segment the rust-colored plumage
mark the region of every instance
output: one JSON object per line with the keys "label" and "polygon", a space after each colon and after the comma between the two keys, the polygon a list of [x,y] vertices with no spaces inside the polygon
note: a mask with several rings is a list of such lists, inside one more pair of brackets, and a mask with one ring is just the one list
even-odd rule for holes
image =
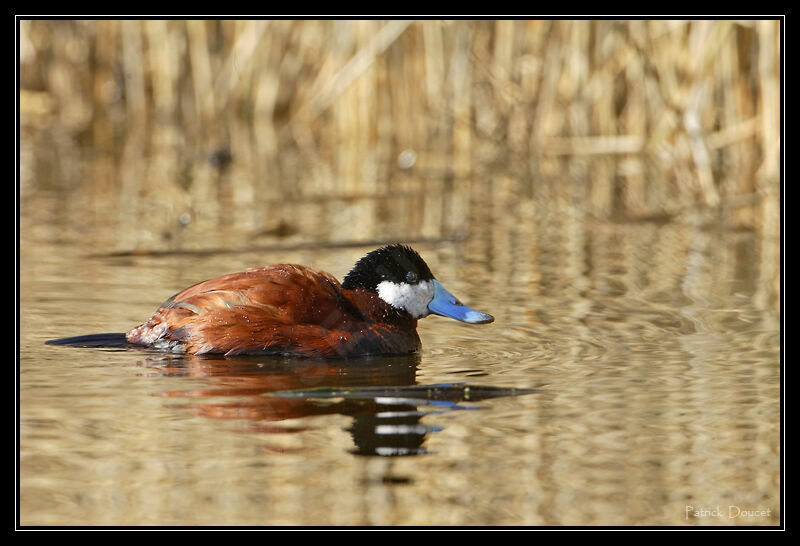
{"label": "rust-colored plumage", "polygon": [[329,357],[346,357],[370,354],[403,354],[417,351],[421,343],[416,332],[416,320],[388,305],[373,292],[361,289],[345,290],[332,275],[303,266],[284,264],[251,269],[199,283],[180,292],[162,304],[148,321],[126,333],[127,340],[132,343],[199,354],[211,353],[238,354],[284,354]]}
{"label": "rust-colored plumage", "polygon": [[48,344],[93,347],[134,345],[190,354],[269,354],[332,358],[374,355],[400,355],[416,352],[422,344],[416,331],[417,319],[433,314],[449,317],[466,323],[483,324],[494,321],[492,316],[465,306],[436,280],[425,262],[417,252],[406,246],[393,244],[371,251],[357,262],[341,284],[331,275],[305,266],[284,264],[250,269],[199,283],[176,294],[161,305],[148,321],[124,334],[92,334],[52,340]]}

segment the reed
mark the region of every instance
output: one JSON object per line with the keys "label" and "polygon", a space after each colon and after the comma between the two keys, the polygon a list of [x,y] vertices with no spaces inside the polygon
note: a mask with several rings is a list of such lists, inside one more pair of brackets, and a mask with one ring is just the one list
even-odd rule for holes
{"label": "reed", "polygon": [[[613,157],[623,164],[594,185],[622,184],[627,205],[641,206],[643,170],[625,159],[646,157],[683,176],[675,178],[684,187],[674,196],[711,206],[732,195],[768,190],[777,180],[779,164],[779,21],[385,21],[117,21],[25,20],[20,22],[21,58],[20,82],[23,122],[42,112],[94,147],[106,147],[116,139],[174,124],[201,150],[223,144],[231,123],[242,124],[256,134],[260,159],[278,159],[285,151],[327,159],[339,181],[329,191],[358,190],[392,176],[397,155],[405,149],[415,149],[420,170],[455,169],[459,175],[473,174],[497,161],[515,170],[546,176],[558,170],[565,157]],[[294,184],[302,194],[306,178],[298,178]],[[729,188],[730,177],[741,182]]]}
{"label": "reed", "polygon": [[[20,20],[20,106],[24,145],[35,147],[36,165],[21,170],[23,197],[44,189],[68,189],[102,196],[103,207],[111,194],[126,211],[166,201],[178,212],[186,207],[224,208],[224,203],[238,204],[439,192],[449,196],[442,213],[462,210],[477,200],[492,198],[492,178],[513,185],[513,195],[579,203],[592,218],[645,218],[694,210],[718,210],[774,240],[779,236],[781,20],[546,20],[542,21],[214,20]],[[235,174],[221,175],[229,165]]]}

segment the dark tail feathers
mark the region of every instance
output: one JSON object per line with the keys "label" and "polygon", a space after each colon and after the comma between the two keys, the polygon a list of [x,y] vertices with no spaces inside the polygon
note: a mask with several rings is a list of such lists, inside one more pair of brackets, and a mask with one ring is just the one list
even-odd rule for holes
{"label": "dark tail feathers", "polygon": [[126,340],[126,333],[100,333],[49,340],[44,343],[50,345],[59,345],[79,347],[104,348],[125,348],[135,346]]}

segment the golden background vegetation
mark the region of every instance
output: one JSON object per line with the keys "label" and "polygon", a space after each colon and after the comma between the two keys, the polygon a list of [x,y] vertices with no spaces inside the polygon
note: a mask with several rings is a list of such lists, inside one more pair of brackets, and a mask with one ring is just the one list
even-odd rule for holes
{"label": "golden background vegetation", "polygon": [[[449,201],[431,233],[443,238],[464,227],[451,219],[492,201],[498,192],[549,204],[570,203],[596,219],[670,220],[700,210],[756,231],[762,242],[761,260],[771,261],[777,286],[780,230],[781,94],[781,20],[502,20],[498,21],[310,20],[21,20],[20,29],[21,194],[23,198],[48,190],[71,195],[84,211],[115,210],[131,219],[130,228],[162,222],[166,232],[191,220],[213,219],[199,230],[226,222],[280,233],[298,211],[285,205],[333,200],[393,198],[397,210],[402,196],[438,195]],[[141,237],[122,242],[128,247],[141,246]]]}
{"label": "golden background vegetation", "polygon": [[[714,205],[734,197],[775,192],[779,170],[780,124],[779,21],[372,21],[260,21],[101,20],[97,21],[23,21],[21,27],[21,108],[23,120],[45,114],[90,147],[103,150],[143,134],[152,139],[152,147],[192,145],[202,150],[235,143],[231,123],[246,125],[254,145],[236,147],[251,154],[254,189],[268,193],[379,191],[403,150],[415,151],[419,170],[454,170],[456,176],[476,175],[499,164],[531,183],[559,171],[564,157],[609,157],[616,160],[592,174],[591,206],[599,211],[646,206],[649,187],[644,168],[630,158],[655,162],[659,171],[674,173],[678,187],[661,190],[676,205],[693,204]],[[327,189],[310,182],[306,172],[286,178],[286,156],[310,156],[329,169]],[[613,191],[617,184],[625,186],[621,196]]]}

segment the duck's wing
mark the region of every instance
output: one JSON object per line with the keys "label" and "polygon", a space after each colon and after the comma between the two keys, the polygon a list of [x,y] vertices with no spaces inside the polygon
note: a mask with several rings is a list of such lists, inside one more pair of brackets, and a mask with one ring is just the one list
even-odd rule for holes
{"label": "duck's wing", "polygon": [[192,286],[176,294],[163,303],[146,323],[128,332],[127,338],[130,342],[165,349],[199,354],[208,353],[288,353],[306,335],[337,327],[353,317],[348,316],[353,310],[343,298],[340,283],[330,274],[302,266],[284,264],[253,269],[216,278]]}

